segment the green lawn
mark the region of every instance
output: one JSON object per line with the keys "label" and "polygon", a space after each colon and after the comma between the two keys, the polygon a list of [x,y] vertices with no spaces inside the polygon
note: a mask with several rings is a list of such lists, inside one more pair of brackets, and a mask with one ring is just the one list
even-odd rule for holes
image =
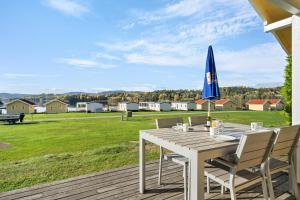
{"label": "green lawn", "polygon": [[[140,129],[147,129],[154,128],[154,121],[157,116],[136,116],[127,121],[122,121],[118,118],[100,118],[80,120],[74,120],[39,122],[32,122],[28,117],[24,124],[12,125],[8,125],[0,124],[0,142],[11,144],[10,148],[0,150],[0,191],[6,191],[38,184],[94,172],[97,172],[138,162],[138,133]],[[227,122],[234,122],[248,124],[252,121],[262,121],[266,127],[277,127],[286,125],[284,117],[281,112],[219,112],[213,113],[213,117],[221,119]],[[103,116],[120,115],[117,113],[100,113],[96,114],[76,113],[63,114],[33,115],[34,119],[81,117],[88,116]],[[158,148],[148,144],[147,155],[147,160],[157,159],[158,153]],[[179,117],[178,112],[171,112],[170,115],[159,116],[161,117]],[[182,116],[187,120],[188,114],[182,112]],[[147,112],[147,113],[139,112],[137,114],[154,114]],[[198,113],[204,115],[204,111]]]}

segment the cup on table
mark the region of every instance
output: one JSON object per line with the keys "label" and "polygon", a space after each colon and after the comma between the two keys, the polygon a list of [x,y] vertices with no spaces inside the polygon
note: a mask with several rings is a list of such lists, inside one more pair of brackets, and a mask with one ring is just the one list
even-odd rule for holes
{"label": "cup on table", "polygon": [[214,136],[217,135],[217,128],[211,127],[209,128],[210,136]]}
{"label": "cup on table", "polygon": [[251,126],[251,131],[258,131],[262,129],[263,127],[263,123],[261,122],[251,122],[250,128]]}
{"label": "cup on table", "polygon": [[188,132],[189,128],[188,124],[183,124],[182,127],[183,132]]}

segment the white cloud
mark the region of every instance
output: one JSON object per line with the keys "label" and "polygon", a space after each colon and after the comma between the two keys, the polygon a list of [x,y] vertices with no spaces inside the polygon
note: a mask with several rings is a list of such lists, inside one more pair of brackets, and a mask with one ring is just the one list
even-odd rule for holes
{"label": "white cloud", "polygon": [[192,64],[192,66],[197,62],[194,60],[200,60],[194,57],[186,57],[168,56],[150,55],[134,54],[130,54],[126,56],[126,58],[128,63],[141,64],[153,65],[166,66],[181,66],[190,67]]}
{"label": "white cloud", "polygon": [[264,43],[262,44],[253,46],[242,50],[234,51],[219,51],[217,50],[214,52],[217,66],[219,71],[240,72],[255,73],[253,74],[259,73],[263,73],[266,75],[272,75],[283,71],[284,67],[286,63],[285,61],[286,55],[278,43]]}
{"label": "white cloud", "polygon": [[77,1],[73,0],[47,0],[46,5],[63,13],[69,15],[77,17],[83,16],[82,15],[90,12],[89,8],[81,4]]}
{"label": "white cloud", "polygon": [[97,53],[95,57],[98,58],[103,58],[109,60],[120,60],[120,58],[119,57],[104,53]]}
{"label": "white cloud", "polygon": [[64,59],[60,59],[59,62],[65,64],[76,67],[80,69],[109,69],[117,67],[116,65],[110,64],[106,64],[100,63],[94,60],[79,59],[75,58],[62,58]]}

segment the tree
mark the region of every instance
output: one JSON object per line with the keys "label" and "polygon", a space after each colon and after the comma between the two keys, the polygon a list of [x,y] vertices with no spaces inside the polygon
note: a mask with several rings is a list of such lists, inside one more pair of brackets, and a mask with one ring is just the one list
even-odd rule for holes
{"label": "tree", "polygon": [[292,113],[291,114],[292,106],[292,57],[290,56],[288,56],[286,60],[287,60],[287,64],[285,70],[285,81],[283,86],[281,90],[281,94],[284,98],[286,103],[285,111],[288,117],[289,123],[291,123],[291,119]]}
{"label": "tree", "polygon": [[0,106],[3,106],[3,103],[0,98]]}

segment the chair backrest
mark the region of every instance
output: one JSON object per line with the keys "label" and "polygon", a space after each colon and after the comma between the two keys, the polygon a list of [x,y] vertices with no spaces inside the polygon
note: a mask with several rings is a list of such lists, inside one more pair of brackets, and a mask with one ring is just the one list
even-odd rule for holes
{"label": "chair backrest", "polygon": [[203,125],[207,123],[207,116],[192,116],[190,117],[189,118],[189,122],[190,126]]}
{"label": "chair backrest", "polygon": [[265,132],[261,132],[249,133],[242,136],[236,152],[236,164],[237,162],[236,171],[248,168],[257,166],[265,162],[266,160],[269,156],[271,152],[275,138],[276,134],[272,131],[263,131]]}
{"label": "chair backrest", "polygon": [[277,135],[275,140],[273,149],[271,155],[273,157],[284,156],[288,155],[290,158],[292,155],[292,154],[294,151],[298,142],[300,134],[300,125],[295,125],[293,126],[281,128],[278,132],[277,130]]}
{"label": "chair backrest", "polygon": [[157,129],[162,128],[172,128],[172,127],[177,125],[177,123],[183,123],[183,119],[181,118],[164,118],[160,119],[156,119],[156,127]]}

